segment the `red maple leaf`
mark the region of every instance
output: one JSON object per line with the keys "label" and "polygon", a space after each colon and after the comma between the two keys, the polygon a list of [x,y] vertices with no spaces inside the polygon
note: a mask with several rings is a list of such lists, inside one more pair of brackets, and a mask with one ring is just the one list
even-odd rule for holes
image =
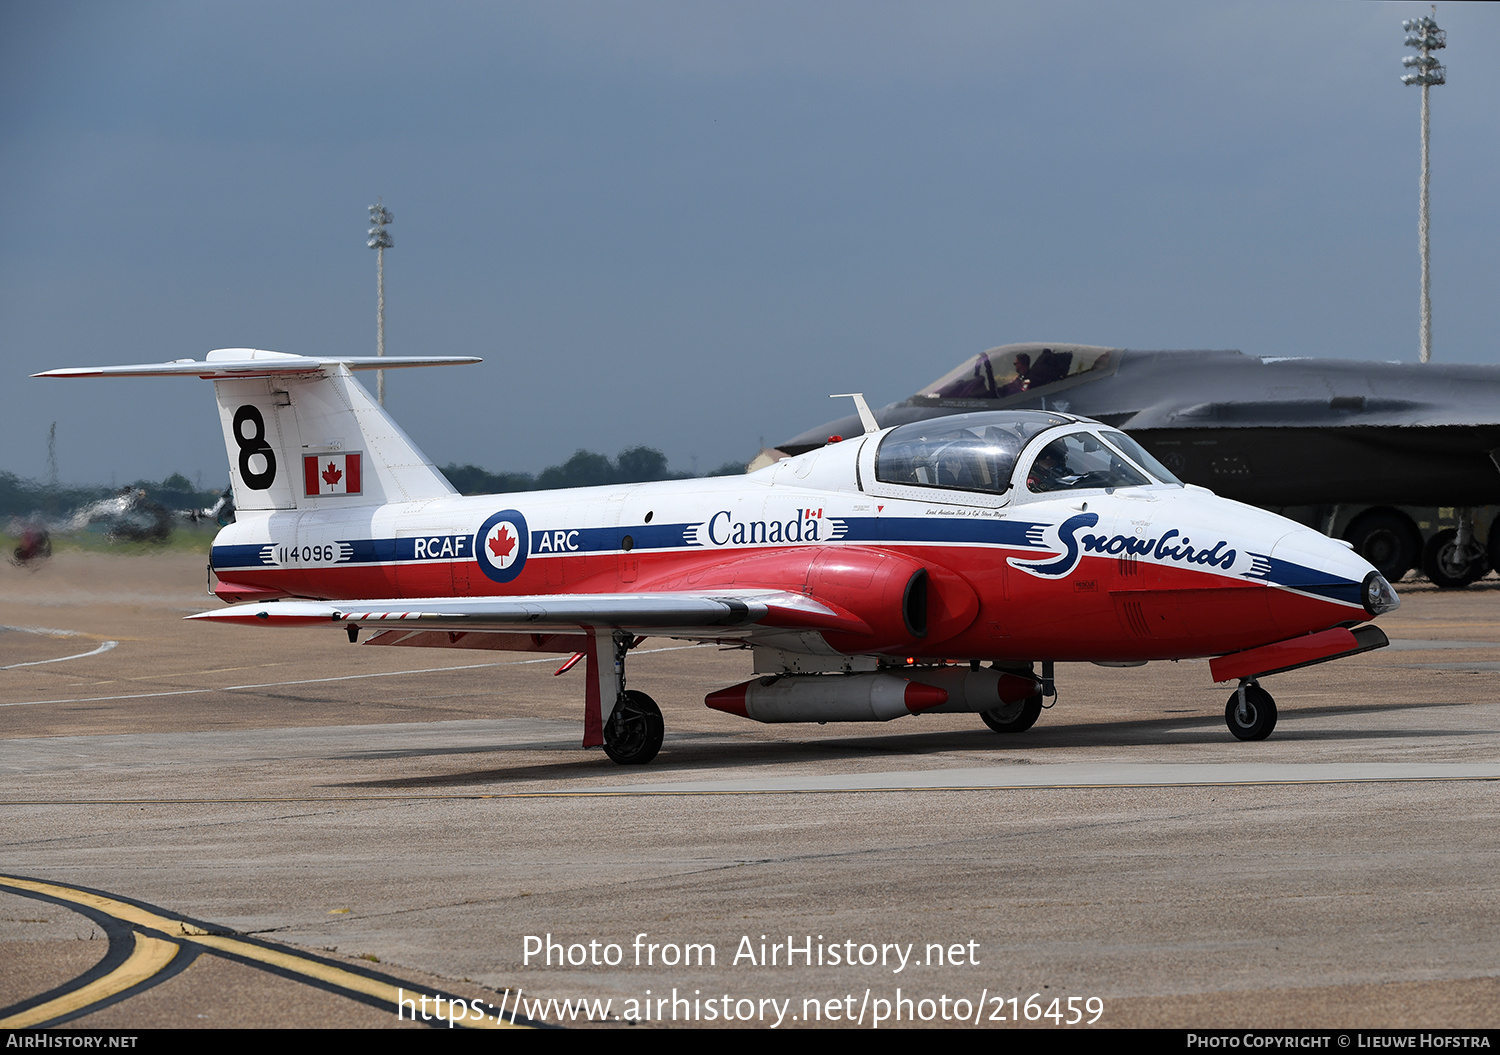
{"label": "red maple leaf", "polygon": [[322,479],[331,487],[337,484],[343,475],[342,471],[337,469],[334,463],[330,461],[326,470],[321,473]]}
{"label": "red maple leaf", "polygon": [[488,545],[495,557],[502,559],[508,557],[515,547],[517,539],[511,536],[506,526],[502,526],[498,535],[489,541]]}

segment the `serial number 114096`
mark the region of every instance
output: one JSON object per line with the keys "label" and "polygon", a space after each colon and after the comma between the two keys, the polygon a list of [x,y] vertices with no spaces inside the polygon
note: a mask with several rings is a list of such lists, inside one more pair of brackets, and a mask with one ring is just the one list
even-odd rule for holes
{"label": "serial number 114096", "polygon": [[273,556],[276,563],[283,565],[291,564],[334,563],[347,558],[346,547],[333,543],[297,546],[276,545],[273,550]]}

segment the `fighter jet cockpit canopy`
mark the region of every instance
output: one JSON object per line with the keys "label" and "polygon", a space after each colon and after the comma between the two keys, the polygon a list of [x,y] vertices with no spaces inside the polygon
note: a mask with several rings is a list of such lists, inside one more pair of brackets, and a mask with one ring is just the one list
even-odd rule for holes
{"label": "fighter jet cockpit canopy", "polygon": [[957,401],[980,400],[992,401],[1028,396],[1042,389],[1058,390],[1111,374],[1118,365],[1115,350],[1102,347],[1074,345],[1044,346],[1013,345],[988,350],[965,362],[918,392],[912,399],[913,404],[953,404]]}
{"label": "fighter jet cockpit canopy", "polygon": [[1078,424],[1034,454],[1024,482],[1029,493],[1169,484],[1180,486],[1180,481],[1125,434],[1095,426],[1091,428],[1071,417],[1042,412],[1018,411],[975,414],[913,422],[893,429],[882,440],[875,456],[875,476],[880,483],[999,494],[1010,490],[1018,461],[1030,441],[1041,433],[1072,424]]}

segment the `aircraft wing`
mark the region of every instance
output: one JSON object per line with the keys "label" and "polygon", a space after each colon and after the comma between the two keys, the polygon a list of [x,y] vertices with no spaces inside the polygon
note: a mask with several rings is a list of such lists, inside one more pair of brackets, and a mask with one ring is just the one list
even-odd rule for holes
{"label": "aircraft wing", "polygon": [[768,589],[732,589],[700,593],[668,592],[625,594],[567,594],[506,597],[414,598],[339,601],[295,600],[241,604],[187,618],[245,625],[359,627],[466,631],[564,631],[584,629],[615,629],[659,633],[674,631],[671,636],[750,637],[756,628],[805,630],[868,631],[865,621],[796,592]]}

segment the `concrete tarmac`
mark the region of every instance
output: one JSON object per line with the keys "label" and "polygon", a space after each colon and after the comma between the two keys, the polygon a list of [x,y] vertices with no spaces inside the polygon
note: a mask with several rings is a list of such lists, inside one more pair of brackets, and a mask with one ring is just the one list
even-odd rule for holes
{"label": "concrete tarmac", "polygon": [[568,1018],[550,999],[612,1001],[596,1026],[722,1024],[943,1025],[1313,1027],[1494,1027],[1500,1019],[1500,816],[1500,579],[1452,593],[1404,582],[1402,609],[1381,621],[1393,648],[1267,679],[1282,716],[1269,741],[1243,745],[1223,725],[1229,688],[1210,683],[1206,661],[1120,669],[1060,664],[1058,703],[1025,735],[997,737],[971,715],[923,716],[880,725],[762,726],[704,708],[705,693],[749,677],[749,654],[652,638],[630,657],[629,682],[661,703],[668,737],[656,763],[627,770],[580,746],[583,666],[553,678],[560,656],[349,646],[342,633],[205,626],[181,617],[210,607],[200,556],[118,557],[64,551],[36,571],[0,566],[0,1018],[30,1015],[76,1027],[398,1025],[391,988],[463,1001],[468,1017]]}

